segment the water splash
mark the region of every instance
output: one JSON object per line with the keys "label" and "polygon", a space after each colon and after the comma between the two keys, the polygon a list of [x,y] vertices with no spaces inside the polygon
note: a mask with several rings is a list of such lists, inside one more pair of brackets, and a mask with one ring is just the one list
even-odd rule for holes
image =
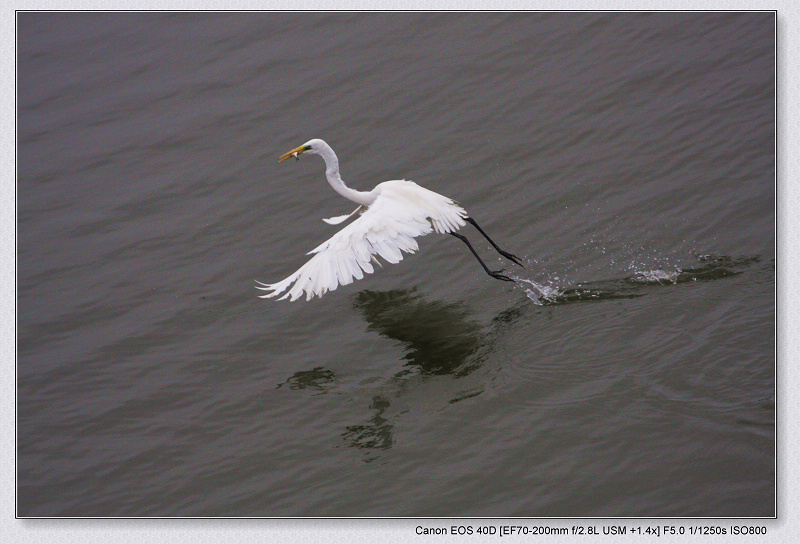
{"label": "water splash", "polygon": [[700,281],[709,281],[740,274],[747,266],[760,260],[760,256],[748,256],[738,257],[707,255],[694,255],[699,262],[695,266],[667,271],[660,269],[634,271],[633,275],[622,278],[579,283],[574,286],[562,288],[542,285],[532,280],[515,275],[511,276],[531,301],[541,306],[593,300],[592,301],[627,298],[636,298],[644,295],[648,286],[663,285],[672,285]]}
{"label": "water splash", "polygon": [[677,284],[680,272],[679,268],[676,271],[668,272],[661,270],[636,271],[633,276],[627,278],[627,280],[635,283],[656,284]]}
{"label": "water splash", "polygon": [[515,280],[516,284],[524,290],[529,299],[531,299],[536,305],[544,305],[548,303],[556,303],[558,296],[562,293],[557,289],[552,287],[541,285],[533,281],[514,275],[509,276]]}

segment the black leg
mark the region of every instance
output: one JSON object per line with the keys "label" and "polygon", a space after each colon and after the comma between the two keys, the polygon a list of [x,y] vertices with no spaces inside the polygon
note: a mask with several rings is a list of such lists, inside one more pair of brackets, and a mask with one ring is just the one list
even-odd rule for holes
{"label": "black leg", "polygon": [[468,239],[464,236],[460,234],[454,232],[450,232],[450,234],[458,238],[464,242],[473,254],[477,259],[486,272],[486,273],[495,278],[500,280],[507,281],[516,281],[502,274],[504,270],[494,271],[490,270],[482,260],[472,246]]}
{"label": "black leg", "polygon": [[466,217],[465,220],[474,226],[489,242],[500,254],[513,262],[518,265],[524,268],[524,266],[519,258],[514,255],[503,250],[490,238],[476,222],[475,220],[470,217]]}

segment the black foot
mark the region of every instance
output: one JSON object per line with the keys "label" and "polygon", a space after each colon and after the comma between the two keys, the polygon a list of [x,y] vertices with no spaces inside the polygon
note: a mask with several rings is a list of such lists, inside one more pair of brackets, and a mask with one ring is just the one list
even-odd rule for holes
{"label": "black foot", "polygon": [[516,281],[501,273],[505,271],[504,269],[501,270],[495,271],[491,271],[490,270],[489,275],[496,279],[504,281],[509,281],[513,282]]}
{"label": "black foot", "polygon": [[512,254],[504,251],[500,251],[501,256],[502,255],[516,264],[524,268],[524,266],[519,258]]}

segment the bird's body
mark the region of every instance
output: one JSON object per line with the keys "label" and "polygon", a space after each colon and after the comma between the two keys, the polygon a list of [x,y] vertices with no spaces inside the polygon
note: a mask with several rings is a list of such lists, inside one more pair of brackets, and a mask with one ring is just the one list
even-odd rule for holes
{"label": "bird's body", "polygon": [[[380,264],[376,255],[393,264],[403,259],[402,252],[413,253],[419,249],[416,238],[433,232],[453,234],[466,242],[477,258],[476,253],[465,237],[454,233],[468,221],[480,229],[463,208],[451,199],[422,187],[411,181],[395,180],[380,183],[372,191],[362,192],[346,187],[340,176],[337,156],[324,140],[315,139],[281,156],[279,161],[293,157],[298,160],[301,153],[318,154],[325,160],[327,180],[336,192],[360,205],[352,214],[324,220],[330,224],[338,224],[360,212],[359,217],[309,253],[314,255],[308,262],[287,278],[274,284],[260,284],[257,288],[270,292],[261,297],[268,298],[284,293],[280,299],[296,300],[305,293],[307,299],[324,294],[374,271],[373,262]],[[481,262],[487,272],[499,279],[509,279],[498,272],[492,272]],[[495,246],[499,251],[518,263],[516,257],[507,254]]]}

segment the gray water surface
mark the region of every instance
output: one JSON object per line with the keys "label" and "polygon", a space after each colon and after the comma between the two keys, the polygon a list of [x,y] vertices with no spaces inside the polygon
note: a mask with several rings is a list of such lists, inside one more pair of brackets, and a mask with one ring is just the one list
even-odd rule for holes
{"label": "gray water surface", "polygon": [[[17,235],[17,514],[25,516],[765,516],[775,515],[775,101],[775,14],[753,13],[544,13],[463,14],[265,13],[19,13],[17,17]],[[515,284],[490,279],[463,244],[449,235],[419,238],[421,251],[320,299],[290,303],[258,299],[254,281],[277,282],[306,262],[306,253],[337,231],[320,219],[351,212],[354,206],[329,189],[319,158],[276,163],[277,156],[311,138],[323,138],[338,151],[344,180],[361,191],[387,179],[407,178],[459,201],[498,243],[523,259],[525,269],[503,259],[469,225],[463,230],[489,265],[515,275]]]}

